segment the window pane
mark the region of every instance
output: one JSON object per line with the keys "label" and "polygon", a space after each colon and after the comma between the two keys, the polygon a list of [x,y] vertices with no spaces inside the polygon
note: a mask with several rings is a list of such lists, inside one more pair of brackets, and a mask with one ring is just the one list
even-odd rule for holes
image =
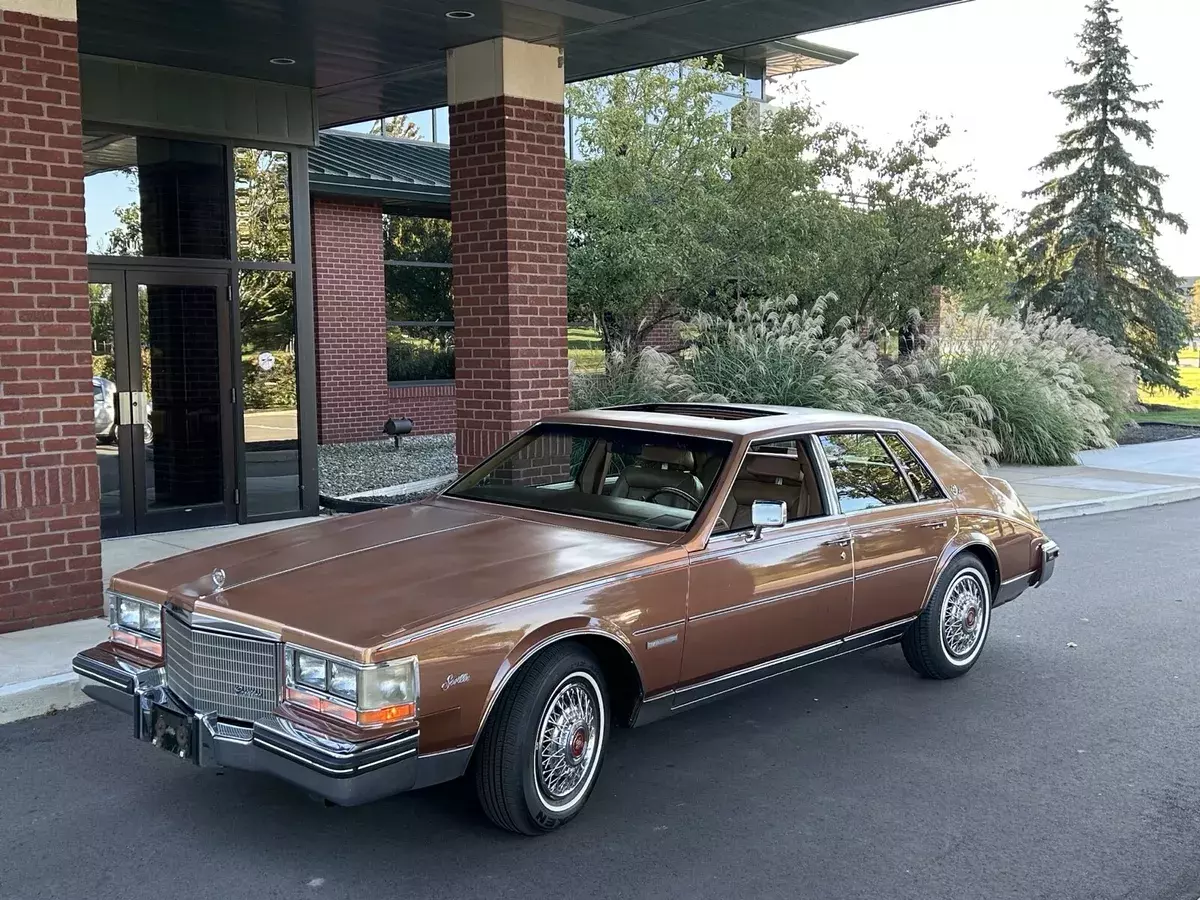
{"label": "window pane", "polygon": [[453,329],[448,327],[408,327],[392,326],[387,329],[387,378],[389,382],[433,381],[453,380],[455,374],[454,365]]}
{"label": "window pane", "polygon": [[900,462],[917,492],[917,500],[923,500],[943,499],[944,495],[928,470],[909,448],[896,434],[884,434],[883,438],[888,447]]}
{"label": "window pane", "polygon": [[230,254],[228,200],[224,146],[206,143],[105,133],[90,133],[84,136],[85,200],[89,253],[101,255],[185,258],[228,258]]}
{"label": "window pane", "polygon": [[874,434],[829,434],[820,437],[822,447],[829,463],[842,511],[846,512],[912,502],[913,498],[902,476],[883,446]]}
{"label": "window pane", "polygon": [[293,273],[284,271],[244,270],[239,273],[239,309],[242,345],[241,363],[243,420],[245,441],[247,514],[253,516],[294,511],[300,508],[300,468],[295,355],[295,303]]}
{"label": "window pane", "polygon": [[286,152],[237,147],[234,152],[238,258],[242,260],[265,262],[288,262],[292,260],[291,207],[289,172],[289,156]]}

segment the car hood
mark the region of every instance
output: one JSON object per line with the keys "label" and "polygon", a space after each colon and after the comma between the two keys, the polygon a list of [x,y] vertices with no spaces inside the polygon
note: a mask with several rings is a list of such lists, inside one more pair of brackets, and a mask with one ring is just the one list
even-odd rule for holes
{"label": "car hood", "polygon": [[[488,510],[425,504],[414,504],[296,526],[138,566],[112,578],[113,590],[281,633],[284,639],[356,657],[369,658],[370,648],[423,627],[545,589],[561,587],[610,571],[612,566],[661,549],[661,544],[505,516]],[[224,571],[224,587],[216,590],[212,572]]]}

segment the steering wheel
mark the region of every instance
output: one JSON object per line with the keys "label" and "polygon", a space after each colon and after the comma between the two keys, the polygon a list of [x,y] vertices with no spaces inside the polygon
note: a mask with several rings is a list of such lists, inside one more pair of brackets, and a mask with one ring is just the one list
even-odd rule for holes
{"label": "steering wheel", "polygon": [[698,510],[700,504],[698,500],[686,492],[678,488],[668,486],[657,489],[648,499],[649,502],[655,502],[655,498],[661,494],[665,494],[677,497],[684,500],[689,506],[692,511]]}

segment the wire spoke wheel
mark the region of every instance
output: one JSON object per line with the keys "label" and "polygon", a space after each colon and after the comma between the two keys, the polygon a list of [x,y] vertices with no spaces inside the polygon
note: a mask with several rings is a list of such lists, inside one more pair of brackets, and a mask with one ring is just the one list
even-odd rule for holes
{"label": "wire spoke wheel", "polygon": [[968,569],[958,574],[946,591],[941,608],[940,623],[941,642],[946,653],[952,660],[966,660],[977,647],[984,633],[987,615],[987,589],[975,571]]}
{"label": "wire spoke wheel", "polygon": [[538,791],[547,807],[556,811],[568,808],[585,792],[596,770],[603,730],[603,719],[597,692],[590,678],[584,673],[575,673],[562,681],[549,698],[538,729],[534,757],[534,770]]}

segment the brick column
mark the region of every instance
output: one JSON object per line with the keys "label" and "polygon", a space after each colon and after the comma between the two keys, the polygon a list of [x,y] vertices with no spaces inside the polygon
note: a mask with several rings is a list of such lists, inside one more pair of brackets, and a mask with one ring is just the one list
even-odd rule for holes
{"label": "brick column", "polygon": [[565,409],[568,402],[566,339],[566,207],[563,142],[563,76],[558,49],[504,38],[450,50],[448,61],[450,106],[450,158],[456,370],[457,451],[460,469],[475,464],[517,432],[544,415]]}
{"label": "brick column", "polygon": [[99,489],[90,394],[90,323],[88,306],[77,34],[73,3],[56,0],[20,0],[21,12],[0,9],[0,268],[0,632],[98,615],[102,609],[99,531]]}
{"label": "brick column", "polygon": [[318,440],[320,444],[356,441],[382,437],[382,427],[388,405],[382,209],[378,203],[358,203],[317,198],[312,207],[316,364],[318,412]]}

